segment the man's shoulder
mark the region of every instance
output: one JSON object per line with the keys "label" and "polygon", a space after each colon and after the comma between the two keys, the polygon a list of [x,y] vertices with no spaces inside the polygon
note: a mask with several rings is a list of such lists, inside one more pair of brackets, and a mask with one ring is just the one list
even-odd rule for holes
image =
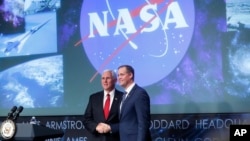
{"label": "man's shoulder", "polygon": [[97,97],[101,96],[102,93],[103,95],[103,91],[99,91],[94,93],[93,93],[89,96],[92,97]]}
{"label": "man's shoulder", "polygon": [[115,89],[115,93],[119,94],[123,94],[125,93],[117,89]]}
{"label": "man's shoulder", "polygon": [[147,90],[142,87],[136,84],[132,90],[136,91],[134,92],[142,93],[148,95],[148,92],[146,91]]}
{"label": "man's shoulder", "polygon": [[145,91],[146,91],[144,88],[136,84],[135,84],[133,88],[138,90]]}
{"label": "man's shoulder", "polygon": [[115,97],[119,97],[122,98],[122,97],[124,93],[125,92],[123,92],[119,90],[115,89]]}

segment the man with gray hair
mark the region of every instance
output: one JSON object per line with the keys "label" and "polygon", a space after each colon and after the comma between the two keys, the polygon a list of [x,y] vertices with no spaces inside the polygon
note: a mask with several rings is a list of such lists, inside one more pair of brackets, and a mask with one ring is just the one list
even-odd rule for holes
{"label": "man with gray hair", "polygon": [[102,86],[103,90],[97,92],[91,95],[90,94],[89,100],[83,119],[83,123],[86,129],[91,133],[92,137],[91,141],[119,141],[119,106],[122,99],[122,95],[123,93],[119,91],[115,88],[115,85],[117,81],[116,74],[111,70],[104,70],[102,74],[101,81]]}

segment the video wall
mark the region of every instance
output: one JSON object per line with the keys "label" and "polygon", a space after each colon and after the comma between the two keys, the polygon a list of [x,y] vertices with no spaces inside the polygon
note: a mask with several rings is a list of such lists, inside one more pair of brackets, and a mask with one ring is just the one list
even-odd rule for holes
{"label": "video wall", "polygon": [[[137,84],[145,88],[151,97],[151,114],[208,113],[239,113],[250,112],[248,105],[250,101],[250,9],[250,0],[151,0],[124,1],[105,0],[0,0],[0,116],[5,116],[13,106],[24,106],[23,115],[31,116],[36,115],[82,115],[85,110],[89,96],[93,93],[101,90],[101,72],[105,69],[112,69],[116,71],[120,65],[129,64],[135,68],[135,80]],[[119,91],[123,89],[117,84]]]}

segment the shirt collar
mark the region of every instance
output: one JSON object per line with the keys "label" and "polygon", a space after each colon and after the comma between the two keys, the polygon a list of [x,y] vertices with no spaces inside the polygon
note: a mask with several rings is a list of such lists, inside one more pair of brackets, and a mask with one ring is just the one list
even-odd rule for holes
{"label": "shirt collar", "polygon": [[104,90],[104,95],[107,96],[105,95],[110,94],[111,97],[113,97],[115,92],[115,89],[113,89],[113,90],[108,93],[108,92]]}
{"label": "shirt collar", "polygon": [[126,94],[130,93],[130,92],[135,85],[134,81],[127,89],[125,89]]}

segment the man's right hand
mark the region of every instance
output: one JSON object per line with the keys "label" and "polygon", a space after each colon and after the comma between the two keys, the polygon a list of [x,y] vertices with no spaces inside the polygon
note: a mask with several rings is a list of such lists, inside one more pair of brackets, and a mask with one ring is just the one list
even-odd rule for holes
{"label": "man's right hand", "polygon": [[102,133],[107,133],[111,131],[111,127],[107,124],[105,123],[99,123],[96,128],[96,131],[99,133],[104,134]]}

